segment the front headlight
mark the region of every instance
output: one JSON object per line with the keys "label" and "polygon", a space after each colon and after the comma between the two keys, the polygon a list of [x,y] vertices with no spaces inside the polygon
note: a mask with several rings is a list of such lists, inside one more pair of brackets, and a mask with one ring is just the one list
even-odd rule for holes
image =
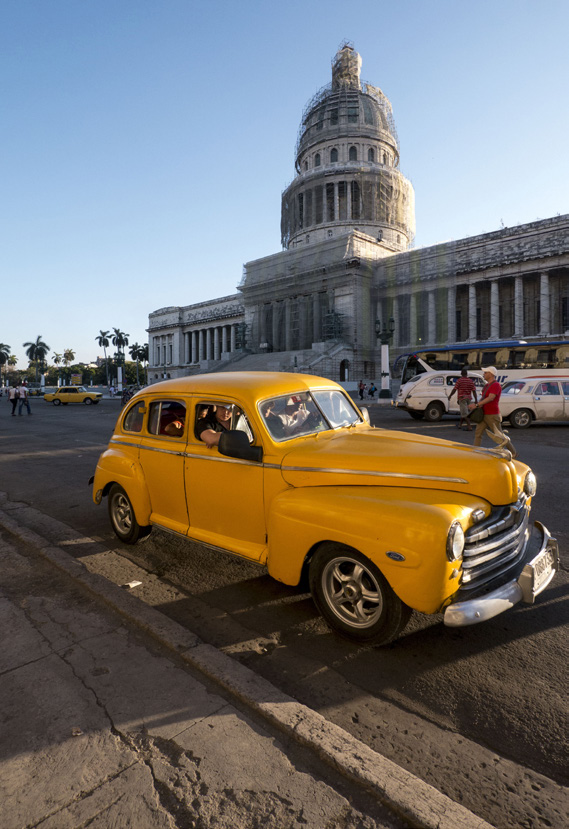
{"label": "front headlight", "polygon": [[528,497],[532,497],[535,495],[537,487],[537,482],[534,473],[530,470],[527,474],[524,481],[524,492]]}
{"label": "front headlight", "polygon": [[462,557],[465,544],[464,532],[459,521],[455,521],[451,526],[447,538],[446,551],[448,559],[452,562]]}

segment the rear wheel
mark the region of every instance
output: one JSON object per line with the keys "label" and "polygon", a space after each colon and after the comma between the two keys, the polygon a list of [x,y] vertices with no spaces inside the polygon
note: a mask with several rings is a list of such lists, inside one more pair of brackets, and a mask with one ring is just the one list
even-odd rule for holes
{"label": "rear wheel", "polygon": [[53,405],[57,405],[56,406],[61,404],[61,400],[57,398],[54,398],[52,402],[53,402]]}
{"label": "rear wheel", "polygon": [[530,410],[526,409],[519,409],[509,415],[509,420],[512,427],[519,429],[528,428],[532,422],[532,414]]}
{"label": "rear wheel", "polygon": [[134,510],[127,494],[123,488],[118,484],[113,484],[109,492],[108,501],[108,507],[111,524],[115,533],[122,542],[129,544],[133,544],[149,535],[151,528],[150,526],[140,526],[136,520]]}
{"label": "rear wheel", "polygon": [[433,401],[427,405],[424,411],[424,419],[429,422],[437,422],[441,420],[444,412],[444,408],[442,404],[437,401]]}
{"label": "rear wheel", "polygon": [[342,635],[358,642],[379,645],[388,644],[402,632],[410,617],[412,610],[398,598],[376,565],[357,551],[337,543],[325,543],[317,550],[310,563],[309,577],[312,596],[323,617],[332,628]]}

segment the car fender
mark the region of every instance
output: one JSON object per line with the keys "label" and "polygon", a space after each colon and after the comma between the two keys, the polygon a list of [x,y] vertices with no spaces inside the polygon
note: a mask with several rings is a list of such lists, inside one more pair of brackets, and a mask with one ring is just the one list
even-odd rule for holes
{"label": "car fender", "polygon": [[152,510],[146,481],[142,467],[136,458],[129,457],[117,449],[109,448],[99,458],[93,482],[93,499],[96,504],[100,503],[103,497],[107,495],[113,483],[118,483],[127,493],[131,501],[137,521],[141,526],[147,526],[150,522],[150,517]]}
{"label": "car fender", "polygon": [[426,613],[436,613],[458,588],[460,562],[449,562],[446,553],[447,534],[453,521],[460,520],[465,531],[471,522],[470,515],[475,508],[489,511],[488,503],[467,494],[453,493],[449,500],[449,492],[389,487],[310,487],[290,489],[273,498],[268,525],[269,550],[267,565],[271,577],[293,586],[300,582],[304,566],[320,543],[331,541],[356,549],[376,564],[400,599],[416,610]]}

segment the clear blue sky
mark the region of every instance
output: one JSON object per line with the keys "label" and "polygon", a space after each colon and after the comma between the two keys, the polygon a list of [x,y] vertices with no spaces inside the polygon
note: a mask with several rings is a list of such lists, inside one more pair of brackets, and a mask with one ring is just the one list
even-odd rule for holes
{"label": "clear blue sky", "polygon": [[302,110],[314,93],[331,80],[331,61],[342,40],[350,40],[363,58],[362,79],[382,88],[391,101],[401,146],[401,171],[414,183],[418,247],[569,212],[569,68],[569,4],[564,0],[398,0],[286,0],[0,0],[0,341],[10,345],[22,368],[27,365],[22,344],[41,335],[54,352],[73,347],[79,360],[88,361],[102,353],[94,340],[100,329],[122,328],[133,342],[145,343],[149,312],[168,305],[184,305],[233,293],[241,279],[243,263],[280,250],[280,194],[294,176],[294,147]]}

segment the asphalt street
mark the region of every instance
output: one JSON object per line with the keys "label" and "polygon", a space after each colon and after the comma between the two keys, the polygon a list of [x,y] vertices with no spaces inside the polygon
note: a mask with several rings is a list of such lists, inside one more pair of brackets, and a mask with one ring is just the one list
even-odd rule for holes
{"label": "asphalt street", "polygon": [[[140,597],[216,646],[364,742],[498,827],[555,826],[567,793],[566,747],[567,579],[569,524],[565,503],[569,434],[566,426],[548,425],[511,433],[521,459],[532,465],[539,481],[533,512],[559,539],[564,570],[534,607],[522,607],[474,628],[453,631],[443,627],[440,618],[415,615],[401,639],[387,649],[357,648],[330,633],[316,614],[308,594],[278,585],[253,565],[161,533],[154,533],[146,544],[128,549],[111,535],[104,507],[94,507],[86,482],[112,431],[119,408],[118,401],[105,400],[97,407],[51,407],[41,401],[32,401],[34,417],[10,418],[7,404],[0,419],[1,487],[10,499],[29,505],[44,534],[61,539],[61,524],[108,547],[107,576],[113,579],[113,556],[141,568]],[[378,406],[372,408],[373,423],[382,427],[432,433],[443,438],[470,442],[473,435],[458,430],[453,419],[436,424],[418,423],[402,412]],[[86,555],[85,547],[75,542],[68,546],[80,557]]]}

